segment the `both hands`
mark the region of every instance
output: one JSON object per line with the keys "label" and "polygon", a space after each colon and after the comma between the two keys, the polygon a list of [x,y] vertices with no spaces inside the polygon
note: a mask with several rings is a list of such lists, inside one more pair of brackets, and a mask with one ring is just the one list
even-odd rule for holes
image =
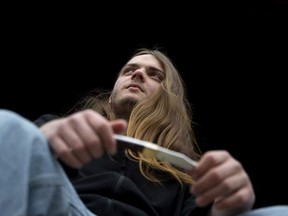
{"label": "both hands", "polygon": [[[57,157],[69,166],[76,168],[80,168],[85,164],[95,158],[100,158],[106,152],[112,154],[116,152],[116,142],[113,137],[113,133],[121,133],[126,130],[127,123],[123,120],[108,121],[100,114],[91,110],[85,110],[66,117],[51,121],[41,126],[40,130],[47,139],[52,150]],[[247,174],[240,163],[236,160],[226,151],[207,151],[198,162],[196,168],[188,172],[195,179],[195,183],[191,187],[191,193],[195,195],[197,205],[203,207],[212,203],[211,216],[229,216],[248,211],[252,208],[255,201],[255,196],[251,182]]]}

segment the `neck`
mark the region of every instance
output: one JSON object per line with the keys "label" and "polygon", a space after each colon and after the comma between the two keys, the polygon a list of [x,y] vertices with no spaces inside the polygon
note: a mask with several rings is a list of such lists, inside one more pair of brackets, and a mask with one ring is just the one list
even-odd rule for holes
{"label": "neck", "polygon": [[115,108],[114,111],[116,119],[123,119],[127,121],[128,122],[130,117],[131,111],[132,113],[133,106],[127,106],[123,107],[123,105],[120,109],[119,106],[116,110]]}

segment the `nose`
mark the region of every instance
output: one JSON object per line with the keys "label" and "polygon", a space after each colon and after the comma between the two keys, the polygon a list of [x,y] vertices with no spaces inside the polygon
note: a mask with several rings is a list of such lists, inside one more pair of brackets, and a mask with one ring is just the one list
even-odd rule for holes
{"label": "nose", "polygon": [[145,73],[144,69],[138,68],[140,69],[135,70],[132,75],[131,78],[133,80],[139,79],[142,83],[144,80]]}

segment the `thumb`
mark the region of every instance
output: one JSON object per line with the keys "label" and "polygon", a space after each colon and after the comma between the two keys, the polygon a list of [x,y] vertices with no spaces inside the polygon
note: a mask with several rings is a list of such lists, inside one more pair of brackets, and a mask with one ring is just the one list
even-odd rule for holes
{"label": "thumb", "polygon": [[122,119],[117,119],[119,120],[114,120],[110,122],[111,124],[112,130],[113,128],[114,133],[120,133],[126,130],[127,126],[127,122],[126,121]]}

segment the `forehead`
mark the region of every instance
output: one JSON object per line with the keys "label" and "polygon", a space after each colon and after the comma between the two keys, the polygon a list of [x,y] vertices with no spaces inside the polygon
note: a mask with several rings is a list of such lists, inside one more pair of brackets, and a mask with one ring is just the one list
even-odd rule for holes
{"label": "forehead", "polygon": [[154,56],[149,54],[145,54],[145,55],[136,56],[130,59],[127,63],[128,64],[135,64],[146,67],[154,67],[162,70],[162,68],[159,62]]}

